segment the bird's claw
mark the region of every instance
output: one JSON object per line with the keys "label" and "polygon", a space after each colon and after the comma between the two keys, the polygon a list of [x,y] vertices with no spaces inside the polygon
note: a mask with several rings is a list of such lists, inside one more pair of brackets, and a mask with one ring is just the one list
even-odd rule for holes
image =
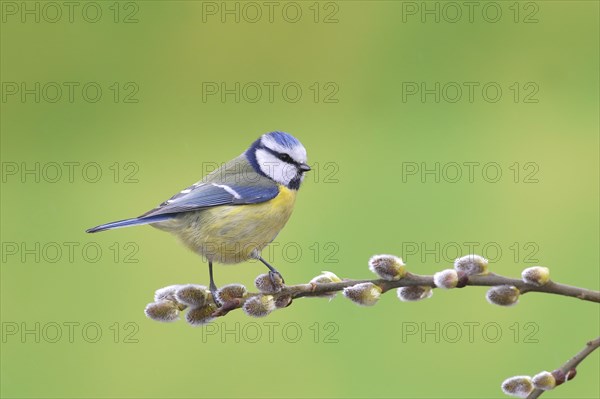
{"label": "bird's claw", "polygon": [[219,308],[222,306],[222,305],[218,298],[217,294],[218,290],[216,286],[211,284],[209,288],[214,302],[218,309]]}
{"label": "bird's claw", "polygon": [[283,286],[285,282],[283,276],[277,271],[269,271],[269,276],[272,283],[275,287]]}

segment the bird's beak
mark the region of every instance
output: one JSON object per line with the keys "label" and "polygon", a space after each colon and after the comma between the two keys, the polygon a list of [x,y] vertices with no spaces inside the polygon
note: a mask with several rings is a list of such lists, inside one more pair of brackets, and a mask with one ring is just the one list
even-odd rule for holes
{"label": "bird's beak", "polygon": [[299,166],[300,170],[304,172],[310,171],[311,170],[310,166],[305,163],[300,163]]}

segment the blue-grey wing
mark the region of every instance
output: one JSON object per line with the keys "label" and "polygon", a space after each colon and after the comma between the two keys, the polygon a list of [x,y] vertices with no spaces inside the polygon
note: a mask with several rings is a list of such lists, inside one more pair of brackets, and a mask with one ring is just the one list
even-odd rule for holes
{"label": "blue-grey wing", "polygon": [[277,196],[279,192],[279,188],[275,183],[267,185],[230,184],[222,183],[211,183],[207,182],[194,185],[182,191],[160,205],[156,208],[140,216],[144,218],[147,217],[165,214],[172,214],[193,211],[216,206],[225,205],[230,205],[253,204],[267,201]]}

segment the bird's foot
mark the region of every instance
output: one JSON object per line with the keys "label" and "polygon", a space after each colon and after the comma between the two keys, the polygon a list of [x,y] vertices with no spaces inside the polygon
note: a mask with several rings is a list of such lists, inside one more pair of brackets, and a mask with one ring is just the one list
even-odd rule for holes
{"label": "bird's foot", "polygon": [[222,305],[218,298],[217,294],[218,290],[216,286],[214,284],[210,284],[209,288],[214,302],[217,307],[220,308]]}
{"label": "bird's foot", "polygon": [[269,276],[271,280],[271,281],[275,287],[282,286],[283,286],[285,282],[283,277],[279,271],[275,270],[270,270],[269,272]]}

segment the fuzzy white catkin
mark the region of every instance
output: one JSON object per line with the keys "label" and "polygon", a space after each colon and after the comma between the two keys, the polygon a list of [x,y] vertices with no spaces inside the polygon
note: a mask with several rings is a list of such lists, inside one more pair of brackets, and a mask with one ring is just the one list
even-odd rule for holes
{"label": "fuzzy white catkin", "polygon": [[526,398],[534,389],[534,386],[531,377],[527,376],[515,376],[507,379],[503,382],[501,387],[503,392],[508,395],[522,398]]}
{"label": "fuzzy white catkin", "polygon": [[149,303],[146,307],[144,311],[146,316],[151,319],[156,321],[163,322],[172,322],[178,319],[179,315],[179,310],[176,303],[172,301],[166,300],[159,300],[161,301]]}
{"label": "fuzzy white catkin", "polygon": [[488,260],[479,255],[474,254],[470,254],[462,257],[455,260],[454,264],[454,268],[458,271],[462,271],[467,275],[473,275],[482,274],[487,272],[488,264]]}
{"label": "fuzzy white catkin", "polygon": [[435,273],[433,279],[436,287],[447,289],[455,288],[457,285],[459,280],[458,276],[458,272],[454,269],[447,269],[442,271]]}
{"label": "fuzzy white catkin", "polygon": [[518,303],[520,292],[516,287],[507,285],[501,286],[496,286],[489,289],[486,294],[486,298],[489,303],[501,306],[512,306]]}
{"label": "fuzzy white catkin", "polygon": [[526,283],[534,285],[539,286],[545,285],[550,279],[550,272],[548,268],[540,266],[536,266],[524,269],[522,273],[522,280]]}
{"label": "fuzzy white catkin", "polygon": [[353,286],[344,288],[343,295],[355,303],[364,306],[372,306],[376,304],[382,292],[381,288],[372,283],[369,282],[365,283],[360,283]]}
{"label": "fuzzy white catkin", "polygon": [[247,299],[243,306],[243,310],[248,316],[255,317],[264,317],[271,313],[276,307],[274,301],[273,296],[269,295],[258,295]]}
{"label": "fuzzy white catkin", "polygon": [[398,288],[397,295],[400,300],[404,302],[413,302],[423,300],[429,298],[433,295],[433,291],[431,287],[425,286],[407,286]]}
{"label": "fuzzy white catkin", "polygon": [[406,274],[405,264],[403,263],[402,259],[393,255],[375,255],[369,259],[369,269],[383,279],[390,281],[395,281],[405,276]]}

